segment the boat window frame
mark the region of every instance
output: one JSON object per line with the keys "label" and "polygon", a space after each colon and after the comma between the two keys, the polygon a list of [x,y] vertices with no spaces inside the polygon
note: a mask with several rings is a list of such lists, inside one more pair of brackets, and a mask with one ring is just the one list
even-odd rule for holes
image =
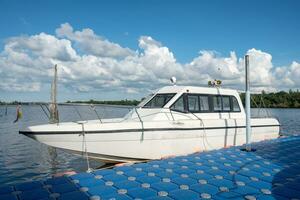
{"label": "boat window frame", "polygon": [[[221,95],[223,94],[211,95],[210,93],[211,99],[211,107],[212,105],[211,109],[213,113],[240,113],[241,111],[240,105],[239,102],[235,96],[236,95]],[[215,111],[213,107],[213,96],[220,96],[221,98],[221,107],[222,107],[221,111]],[[230,110],[227,110],[229,111],[224,110],[223,105],[223,97],[229,97],[230,101]],[[234,111],[233,108],[233,100],[231,99],[235,98],[237,102],[239,107],[239,111]]]}
{"label": "boat window frame", "polygon": [[[187,112],[196,113],[212,113],[211,110],[212,109],[211,104],[211,99],[210,101],[211,97],[210,97],[211,95],[210,94],[206,94],[194,93],[186,93],[186,99],[188,100],[188,95],[198,96],[199,111],[193,111],[193,112],[189,110],[188,101],[187,103]],[[202,96],[203,98],[203,96],[208,98],[208,105],[209,109],[207,110],[203,110],[199,109],[201,108],[200,100],[200,96]]]}
{"label": "boat window frame", "polygon": [[[210,95],[211,97],[211,101],[210,99],[211,103],[212,107],[211,106],[211,111],[214,113],[218,113],[223,112],[223,100],[222,95],[218,95],[220,94],[216,95]],[[221,107],[220,110],[215,110],[214,107],[214,97],[219,98],[220,98],[220,103]]]}
{"label": "boat window frame", "polygon": [[156,94],[152,93],[142,98],[141,101],[137,106],[138,107],[142,107],[148,103],[155,95]]}
{"label": "boat window frame", "polygon": [[[199,113],[210,113],[211,109],[210,96],[209,94],[200,94],[198,95],[199,107]],[[205,97],[207,97],[208,103],[208,110],[201,110],[201,107],[200,96]]]}
{"label": "boat window frame", "polygon": [[[172,100],[177,93],[157,93],[153,95],[152,98],[149,99],[142,107],[142,108],[149,109],[160,109],[162,108],[168,103]],[[172,97],[166,102],[163,103],[165,104],[161,107],[146,107],[146,105],[150,102],[157,96],[159,95],[172,95]]]}
{"label": "boat window frame", "polygon": [[[238,100],[235,95],[230,95],[212,94],[194,93],[183,93],[183,94],[179,96],[176,100],[169,108],[170,110],[179,112],[184,113],[241,113],[242,111],[240,104]],[[191,111],[189,110],[188,99],[188,95],[194,96],[198,96],[199,111]],[[215,96],[220,96],[221,98],[221,110],[219,111],[215,111],[213,107],[213,97]],[[201,110],[200,101],[200,96],[207,96],[208,98],[208,100],[209,110]],[[170,108],[182,97],[183,97],[184,105],[184,111],[173,109]],[[230,110],[223,110],[223,97],[229,97],[230,105]],[[233,99],[235,99],[239,108],[239,111],[234,111],[233,108]]]}
{"label": "boat window frame", "polygon": [[[237,98],[235,97],[237,96],[231,95],[230,102],[231,100],[230,104],[231,102],[231,108],[232,112],[237,113],[242,112],[240,104]],[[234,111],[233,108],[233,99],[235,99],[237,103],[239,110],[238,111]]]}
{"label": "boat window frame", "polygon": [[[186,95],[187,103],[187,109],[189,112],[193,112],[194,113],[200,111],[200,100],[199,95],[193,94],[188,94]],[[190,108],[189,101],[189,96],[196,96],[197,98],[198,107],[198,111],[190,111],[190,110],[189,106]]]}
{"label": "boat window frame", "polygon": [[[171,103],[173,104],[169,106],[169,109],[172,111],[174,111],[182,113],[186,113],[190,112],[188,111],[188,107],[187,103],[188,105],[187,98],[187,93],[184,93],[182,94],[178,97],[174,103]],[[184,109],[183,111],[175,109],[170,108],[179,101],[182,96],[183,98]]]}
{"label": "boat window frame", "polygon": [[[227,112],[225,111],[230,111],[230,113],[233,109],[232,110],[232,105],[231,96],[229,95],[221,95],[222,97],[221,96],[222,102],[222,111]],[[224,103],[223,98],[225,97],[229,99],[229,110],[224,110]]]}

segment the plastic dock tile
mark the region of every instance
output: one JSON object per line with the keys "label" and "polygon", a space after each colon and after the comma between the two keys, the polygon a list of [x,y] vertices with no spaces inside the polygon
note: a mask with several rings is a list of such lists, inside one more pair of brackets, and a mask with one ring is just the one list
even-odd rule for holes
{"label": "plastic dock tile", "polygon": [[148,200],[171,200],[173,199],[167,196],[154,196],[156,197],[152,197],[145,199]]}
{"label": "plastic dock tile", "polygon": [[99,186],[91,187],[88,189],[88,193],[92,196],[98,196],[103,197],[109,195],[113,193],[117,193],[117,189],[115,187],[111,186],[103,185],[105,186]]}
{"label": "plastic dock tile", "polygon": [[75,184],[69,183],[66,184],[54,185],[51,187],[51,191],[54,193],[58,193],[61,194],[70,192],[77,191],[78,189],[78,188]]}
{"label": "plastic dock tile", "polygon": [[100,199],[107,200],[132,200],[132,198],[125,194],[113,194],[106,196]]}
{"label": "plastic dock tile", "polygon": [[75,191],[75,192],[66,193],[59,196],[58,199],[59,200],[89,200],[89,196],[84,193],[79,191]]}
{"label": "plastic dock tile", "polygon": [[52,178],[45,181],[45,184],[48,185],[56,185],[69,183],[69,179],[66,177],[59,177],[57,178]]}
{"label": "plastic dock tile", "polygon": [[81,173],[73,175],[70,177],[75,180],[81,180],[89,178],[93,178],[95,176],[93,174],[89,173]]}
{"label": "plastic dock tile", "polygon": [[199,194],[195,192],[188,189],[177,189],[179,190],[174,190],[169,193],[171,194],[169,194],[172,199],[179,200],[187,199],[192,200],[196,200],[200,199],[199,196]]}
{"label": "plastic dock tile", "polygon": [[152,186],[151,187],[156,190],[159,191],[165,191],[169,193],[169,192],[180,188],[179,187],[178,185],[173,183],[169,181],[167,182],[159,182],[152,184]]}
{"label": "plastic dock tile", "polygon": [[275,200],[300,199],[300,137],[288,137],[278,139],[260,142],[252,145],[256,150],[255,152],[245,152],[240,150],[241,147],[235,147],[207,152],[197,153],[185,156],[181,156],[160,160],[156,160],[148,162],[116,167],[112,169],[97,170],[90,173],[81,173],[73,175],[47,179],[43,181],[36,181],[19,184],[0,187],[0,200],[94,200],[113,199],[120,200],[141,199],[156,200],[213,199],[217,200],[221,199],[242,200]]}
{"label": "plastic dock tile", "polygon": [[133,188],[135,189],[128,190],[128,195],[133,198],[135,199],[139,198],[137,199],[144,199],[152,197],[157,196],[157,192],[155,190],[148,188]]}
{"label": "plastic dock tile", "polygon": [[115,183],[115,187],[117,187],[119,189],[125,189],[127,190],[132,188],[136,188],[141,186],[141,184],[135,181],[126,180],[126,181],[117,182]]}
{"label": "plastic dock tile", "polygon": [[105,185],[105,181],[97,178],[87,178],[89,179],[85,179],[78,182],[77,185],[79,188],[84,187],[91,187],[96,186]]}
{"label": "plastic dock tile", "polygon": [[34,189],[36,190],[31,190],[23,192],[20,195],[20,199],[23,200],[35,200],[39,199],[48,198],[50,194],[48,190],[44,189]]}
{"label": "plastic dock tile", "polygon": [[137,177],[136,180],[137,181],[141,183],[147,183],[152,184],[160,181],[161,180],[160,178],[155,176],[155,174],[152,175],[151,173],[149,177],[149,175],[140,177]]}

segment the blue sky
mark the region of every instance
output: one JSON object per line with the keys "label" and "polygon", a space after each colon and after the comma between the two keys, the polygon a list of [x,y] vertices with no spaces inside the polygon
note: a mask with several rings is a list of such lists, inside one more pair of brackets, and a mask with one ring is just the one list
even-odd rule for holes
{"label": "blue sky", "polygon": [[[123,47],[135,51],[140,49],[138,40],[142,36],[149,36],[172,52],[177,62],[183,66],[199,56],[199,51],[203,50],[215,52],[215,56],[228,57],[231,51],[235,52],[238,58],[242,58],[248,50],[253,48],[272,55],[272,72],[276,67],[289,66],[294,62],[300,63],[300,11],[300,1],[292,0],[281,1],[277,0],[252,1],[234,0],[222,1],[218,0],[206,1],[158,1],[143,1],[139,0],[125,1],[72,1],[68,0],[62,1],[30,1],[0,0],[0,52],[4,52],[5,46],[12,37],[29,37],[43,33],[56,36],[56,29],[65,23],[69,23],[76,32],[87,28],[91,29],[97,35]],[[2,91],[0,98],[10,100],[20,95],[23,100],[34,100],[30,95],[26,95],[26,91],[20,92],[8,91],[7,89]],[[102,98],[97,95],[93,97],[92,92],[77,94],[79,98],[87,96],[93,98]],[[80,56],[86,53],[72,42],[72,46]],[[39,100],[47,99],[46,88],[37,91],[44,94]],[[138,93],[122,96],[135,98],[145,95]],[[121,96],[107,93],[106,98],[122,98]],[[71,96],[62,97],[63,100],[71,97],[72,90],[66,90]],[[298,88],[297,83],[292,88]]]}

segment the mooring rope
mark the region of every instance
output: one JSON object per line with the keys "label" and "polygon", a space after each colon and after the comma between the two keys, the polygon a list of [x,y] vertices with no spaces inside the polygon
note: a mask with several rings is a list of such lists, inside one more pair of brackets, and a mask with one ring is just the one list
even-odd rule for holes
{"label": "mooring rope", "polygon": [[134,108],[137,115],[141,124],[142,128],[142,134],[141,141],[145,140],[144,139],[144,124],[142,119],[138,112],[136,107]]}
{"label": "mooring rope", "polygon": [[195,114],[191,112],[190,113],[196,117],[200,122],[200,126],[204,127],[203,128],[203,143],[205,151],[207,150],[206,147],[205,142],[206,142],[208,146],[212,149],[213,149],[213,148],[208,141],[205,127],[203,120]]}
{"label": "mooring rope", "polygon": [[86,122],[78,122],[76,123],[81,124],[82,128],[82,134],[81,134],[83,137],[82,148],[82,152],[85,152],[85,154],[87,165],[87,172],[91,172],[93,171],[92,168],[90,168],[88,153],[87,149],[87,145],[85,136],[84,123]]}

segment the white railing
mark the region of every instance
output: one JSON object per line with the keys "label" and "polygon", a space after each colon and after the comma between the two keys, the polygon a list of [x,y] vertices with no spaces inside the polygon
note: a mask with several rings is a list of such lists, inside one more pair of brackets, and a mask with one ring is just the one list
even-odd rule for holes
{"label": "white railing", "polygon": [[[58,111],[58,116],[57,123],[60,123],[61,121],[61,113],[59,113],[63,110],[59,109],[63,107],[66,108],[72,108],[73,112],[72,114],[76,113],[76,114],[82,122],[83,121],[87,119],[84,119],[84,112],[87,112],[87,110],[92,111],[95,115],[94,115],[99,122],[102,123],[103,123],[104,115],[103,118],[97,109],[97,107],[108,108],[126,109],[127,111],[128,112],[134,108],[136,107],[132,106],[119,105],[103,104],[96,104],[78,103],[57,103]],[[40,103],[38,104],[45,115],[49,121],[50,122],[54,120],[51,120],[51,112],[50,108],[52,104],[53,103]],[[83,111],[79,109],[82,105],[88,109],[84,111]]]}

